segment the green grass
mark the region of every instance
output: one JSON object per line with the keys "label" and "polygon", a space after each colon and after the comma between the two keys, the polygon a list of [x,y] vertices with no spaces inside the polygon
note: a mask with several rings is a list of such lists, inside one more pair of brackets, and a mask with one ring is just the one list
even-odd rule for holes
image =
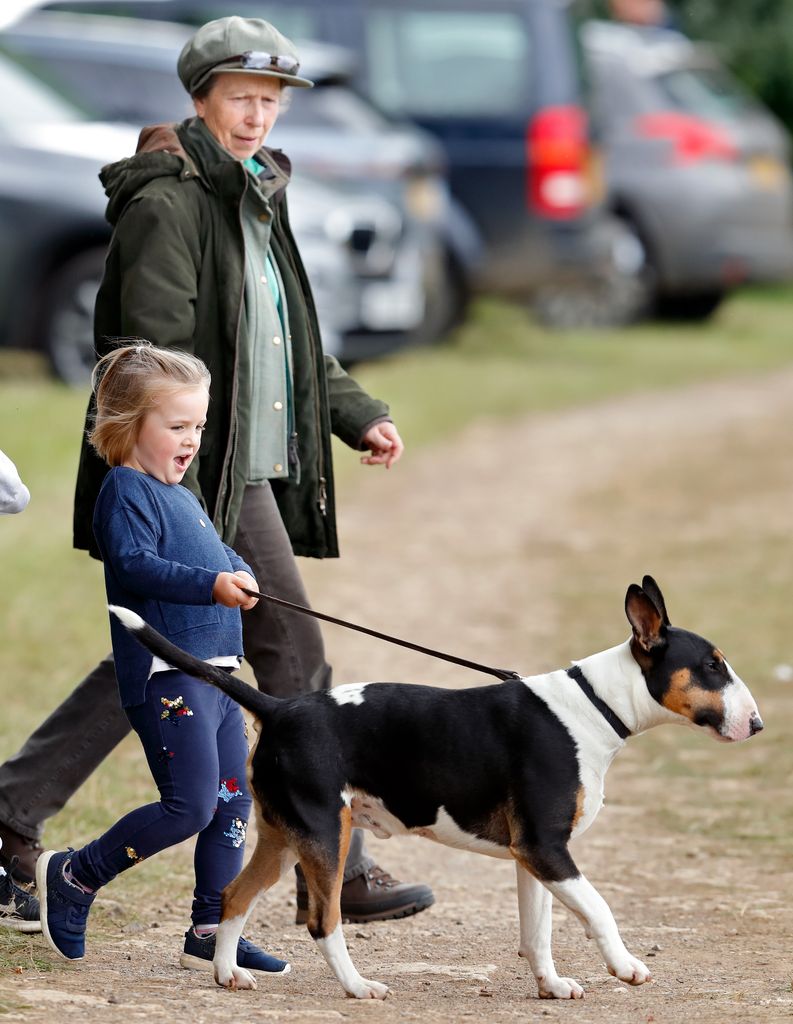
{"label": "green grass", "polygon": [[[620,332],[551,334],[535,325],[521,308],[491,301],[479,302],[469,322],[448,343],[357,368],[355,374],[370,391],[387,399],[410,450],[436,443],[439,457],[463,427],[479,417],[508,421],[515,416],[603,401],[616,395],[684,385],[723,376],[752,373],[793,364],[793,292],[748,292],[730,302],[711,323],[696,327],[647,325]],[[0,698],[0,760],[14,752],[27,735],[107,650],[108,632],[100,565],[71,549],[71,505],[86,393],[67,390],[43,376],[35,360],[4,352],[0,356],[0,444],[18,463],[34,497],[26,513],[0,520],[0,621],[4,635]],[[731,547],[728,536],[654,537],[652,566],[674,566],[676,614],[706,628],[715,590],[707,569],[717,569],[720,625],[728,624],[731,660],[760,679],[760,691],[779,708],[783,697],[767,680],[775,662],[788,660],[789,619],[776,610],[789,607],[790,540],[765,529],[760,519],[751,543]],[[621,494],[608,488],[591,496],[590,514],[603,530],[598,545],[584,556],[571,548],[555,552],[563,602],[576,613],[580,642],[602,647],[603,606],[613,607],[613,579],[647,563],[646,538],[621,519]],[[47,829],[50,842],[78,844],[96,835],[125,811],[154,794],[134,740],[126,740],[115,757],[109,758]],[[694,752],[697,739],[669,729],[645,739],[647,758],[669,782],[669,798],[658,807],[658,820],[675,829],[700,828],[687,811],[676,810],[673,786],[688,786],[701,767]],[[783,729],[736,759],[707,761],[722,781],[732,772],[783,793],[793,767],[793,753]],[[771,836],[788,850],[793,821],[788,811],[753,822],[750,792],[742,790],[734,807],[725,805],[715,825],[727,835]],[[133,897],[138,885],[170,885],[189,891],[187,878],[174,880],[168,858],[158,858],[142,873],[131,872],[116,884]],[[722,465],[707,484],[712,500],[727,499],[740,471],[749,482],[757,453],[737,449],[735,467]],[[338,468],[349,500],[356,454],[339,450]],[[673,521],[687,510],[671,500],[659,514]],[[9,962],[0,946],[0,967]]]}
{"label": "green grass", "polygon": [[730,301],[713,321],[698,326],[645,324],[617,332],[548,332],[534,323],[523,308],[492,301],[479,302],[471,322],[457,331],[447,343],[363,367],[354,374],[372,393],[385,396],[408,444],[421,444],[448,436],[476,417],[508,418],[529,411],[545,411],[603,399],[630,392],[672,387],[726,375],[772,368],[793,361],[793,343],[790,332],[793,291],[757,290]]}
{"label": "green grass", "polygon": [[[51,959],[46,952],[41,956],[44,951],[38,935],[25,935],[5,929],[0,929],[0,970],[21,971],[33,970],[43,972],[51,970]],[[0,995],[0,1008],[2,1008],[3,995]]]}

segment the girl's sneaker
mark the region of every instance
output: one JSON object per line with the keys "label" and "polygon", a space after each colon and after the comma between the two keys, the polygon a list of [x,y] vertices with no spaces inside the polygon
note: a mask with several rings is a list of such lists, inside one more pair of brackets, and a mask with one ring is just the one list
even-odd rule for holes
{"label": "girl's sneaker", "polygon": [[[291,964],[266,953],[241,936],[237,949],[237,965],[249,971],[283,976],[291,971]],[[180,957],[181,966],[188,969],[212,971],[216,936],[214,932],[206,937],[199,937],[192,926],[185,934],[184,949]]]}
{"label": "girl's sneaker", "polygon": [[11,872],[15,866],[16,858],[12,858],[8,871],[0,874],[0,927],[9,928],[20,932],[31,933],[41,931],[39,904],[38,900],[26,890],[14,883]]}
{"label": "girl's sneaker", "polygon": [[73,849],[62,852],[47,851],[40,856],[36,864],[36,880],[41,908],[41,923],[43,934],[52,948],[64,959],[74,961],[83,959],[85,947],[85,934],[88,912],[97,894],[84,892],[80,887],[66,880],[63,869],[70,864]]}

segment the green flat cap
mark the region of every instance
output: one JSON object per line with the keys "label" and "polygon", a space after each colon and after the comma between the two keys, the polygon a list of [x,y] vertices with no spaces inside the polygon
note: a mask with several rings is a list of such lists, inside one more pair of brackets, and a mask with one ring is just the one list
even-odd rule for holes
{"label": "green flat cap", "polygon": [[213,74],[229,72],[256,74],[277,78],[294,87],[311,87],[315,83],[305,78],[298,77],[299,59],[295,46],[270,23],[262,19],[231,16],[208,22],[199,29],[184,46],[177,63],[179,79],[191,95]]}

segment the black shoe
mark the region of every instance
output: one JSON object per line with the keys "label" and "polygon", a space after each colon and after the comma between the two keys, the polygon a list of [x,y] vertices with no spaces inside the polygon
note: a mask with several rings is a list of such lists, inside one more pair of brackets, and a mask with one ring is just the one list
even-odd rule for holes
{"label": "black shoe", "polygon": [[85,952],[85,936],[88,914],[96,896],[96,892],[87,892],[74,882],[67,881],[63,870],[70,864],[74,849],[64,851],[46,851],[37,863],[37,888],[40,895],[44,936],[50,945],[63,959],[71,961],[83,960]]}
{"label": "black shoe", "polygon": [[25,885],[31,884],[35,878],[35,866],[39,856],[43,852],[43,848],[38,841],[28,839],[9,826],[0,822],[0,865],[19,883]]}
{"label": "black shoe", "polygon": [[[361,923],[397,919],[413,915],[426,909],[434,903],[434,895],[427,885],[420,883],[405,883],[396,879],[377,865],[371,865],[365,872],[342,884],[340,905],[342,921],[346,923]],[[300,924],[306,923],[308,918],[308,895],[305,880],[298,865],[297,872],[297,909],[295,923]]]}
{"label": "black shoe", "polygon": [[0,874],[0,926],[21,932],[28,933],[41,932],[39,901],[26,890],[15,884],[10,873]]}

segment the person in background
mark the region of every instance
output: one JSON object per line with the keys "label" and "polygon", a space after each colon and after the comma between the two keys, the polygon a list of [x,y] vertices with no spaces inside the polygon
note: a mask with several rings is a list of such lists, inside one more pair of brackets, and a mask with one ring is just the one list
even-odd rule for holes
{"label": "person in background", "polygon": [[608,6],[610,15],[615,21],[619,21],[629,24],[680,30],[679,18],[674,14],[663,0],[609,0]]}
{"label": "person in background", "polygon": [[[0,864],[0,926],[22,932],[33,932],[40,931],[39,906],[37,899],[19,886],[15,884],[11,875]],[[29,490],[22,481],[15,465],[4,452],[0,449],[0,515],[9,515],[23,511],[28,505],[30,498]],[[13,872],[16,862],[12,857],[8,863],[9,869]],[[0,836],[0,857],[2,854],[2,840]]]}
{"label": "person in background", "polygon": [[[286,197],[291,165],[282,153],[264,147],[290,89],[312,86],[300,73],[296,47],[266,20],[229,17],[204,24],[186,44],[177,62],[180,79],[192,98],[197,115],[178,125],[166,124],[143,129],[136,155],[104,168],[101,177],[109,198],[107,216],[114,229],[95,312],[95,341],[100,357],[118,336],[141,335],[161,347],[194,353],[207,364],[213,379],[212,411],[202,449],[184,480],[206,509],[221,538],[242,556],[266,591],[300,605],[309,603],[294,556],[337,557],[331,433],[361,453],[363,464],[393,466],[402,456],[403,443],[384,403],[369,396],[323,349],[310,286],[290,227]],[[0,835],[18,860],[19,879],[32,876],[44,820],[59,809],[130,728],[116,701],[114,661],[104,659],[0,770]],[[262,690],[282,698],[331,686],[331,675],[317,621],[262,601],[244,619],[245,655]],[[429,907],[435,899],[428,885],[399,882],[367,856],[360,831],[355,829],[346,865],[340,908],[345,921],[368,921],[404,917]],[[97,554],[90,526],[93,506],[107,468],[84,443],[75,494],[75,546]],[[307,891],[298,873],[297,922],[307,919]]]}

